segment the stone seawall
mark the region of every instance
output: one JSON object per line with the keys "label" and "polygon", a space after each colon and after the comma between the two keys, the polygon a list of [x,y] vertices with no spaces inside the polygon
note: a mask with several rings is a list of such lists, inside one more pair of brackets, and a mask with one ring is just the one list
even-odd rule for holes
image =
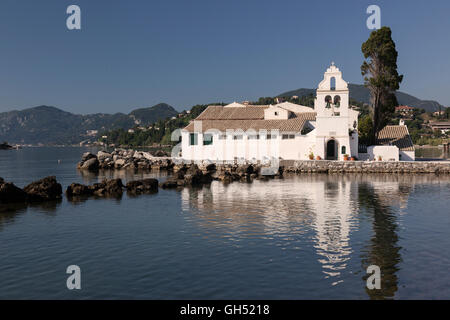
{"label": "stone seawall", "polygon": [[[260,176],[274,176],[282,174],[283,172],[290,173],[392,173],[415,174],[421,173],[450,174],[450,161],[427,161],[405,162],[371,161],[338,161],[316,160],[280,160],[279,167],[270,168],[270,162],[258,163],[254,164],[246,163],[219,161],[214,163],[214,171],[221,172],[226,172],[233,174],[236,172],[243,172],[250,170],[249,174],[256,174]],[[77,166],[79,169],[91,171],[105,170],[118,170],[125,169],[155,171],[164,170],[177,172],[177,168],[183,167],[186,170],[195,165],[201,170],[206,170],[212,163],[208,161],[195,162],[185,161],[181,164],[169,157],[156,157],[148,153],[131,150],[116,150],[110,153],[99,151],[97,155],[89,153],[83,154],[81,161]],[[250,164],[252,169],[249,169]]]}
{"label": "stone seawall", "polygon": [[285,172],[296,173],[395,173],[416,174],[423,173],[446,174],[450,174],[450,162],[419,161],[413,162],[389,162],[367,161],[331,161],[321,160],[319,161],[281,161],[280,165],[284,166]]}

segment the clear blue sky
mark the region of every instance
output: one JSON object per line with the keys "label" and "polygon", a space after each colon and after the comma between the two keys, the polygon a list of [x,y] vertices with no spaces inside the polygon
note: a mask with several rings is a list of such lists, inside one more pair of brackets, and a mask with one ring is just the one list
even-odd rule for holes
{"label": "clear blue sky", "polygon": [[[197,103],[226,102],[256,99],[261,96],[272,96],[288,90],[304,87],[315,88],[327,66],[334,60],[344,73],[344,79],[353,83],[361,83],[360,66],[362,62],[361,45],[371,33],[366,27],[366,8],[371,4],[379,4],[382,12],[382,25],[391,26],[399,54],[399,70],[405,77],[400,89],[423,99],[434,99],[445,105],[450,104],[450,0],[411,1],[371,1],[359,0],[333,1],[195,0],[189,1],[109,0],[1,0],[0,5],[0,112],[46,104],[76,113],[115,112],[128,112],[137,107],[149,106],[165,101],[181,111]],[[82,31],[69,31],[66,27],[66,8],[71,4],[80,5],[82,12]]]}

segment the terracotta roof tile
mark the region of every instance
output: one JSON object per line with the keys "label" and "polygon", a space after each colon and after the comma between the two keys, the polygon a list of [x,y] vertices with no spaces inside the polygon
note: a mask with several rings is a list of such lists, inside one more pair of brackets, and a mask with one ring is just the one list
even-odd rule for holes
{"label": "terracotta roof tile", "polygon": [[248,106],[243,108],[239,107],[229,107],[225,108],[221,106],[210,106],[202,112],[195,120],[237,120],[260,119],[264,119],[264,111],[268,106]]}
{"label": "terracotta roof tile", "polygon": [[299,113],[295,114],[295,117],[285,120],[273,120],[253,119],[208,119],[204,120],[199,117],[188,125],[185,129],[190,132],[194,132],[195,122],[201,123],[201,131],[204,132],[208,130],[215,129],[224,132],[227,130],[236,130],[240,129],[246,131],[250,129],[255,131],[264,130],[278,130],[281,132],[300,132],[307,121],[316,121],[316,112],[310,112],[308,113]]}
{"label": "terracotta roof tile", "polygon": [[405,151],[414,151],[414,146],[408,131],[407,127],[403,125],[393,125],[391,126],[386,126],[379,132],[377,140],[377,144],[386,145],[393,145],[397,146],[400,150]]}

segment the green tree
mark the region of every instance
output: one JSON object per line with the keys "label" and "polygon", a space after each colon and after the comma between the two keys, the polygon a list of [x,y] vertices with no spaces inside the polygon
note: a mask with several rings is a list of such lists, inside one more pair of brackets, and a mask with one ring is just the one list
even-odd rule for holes
{"label": "green tree", "polygon": [[394,112],[395,105],[398,105],[395,95],[395,91],[399,89],[399,86],[404,76],[397,73],[397,61],[398,53],[394,42],[391,36],[392,33],[390,27],[382,27],[381,29],[373,31],[367,41],[362,44],[362,50],[365,60],[361,67],[361,71],[364,78],[365,86],[370,90],[372,109],[372,120],[373,124],[372,131],[369,137],[370,143],[374,144],[378,133],[386,124]]}
{"label": "green tree", "polygon": [[368,114],[365,115],[359,118],[358,130],[359,140],[362,144],[369,144],[371,141],[370,137],[373,129],[373,125],[371,116]]}

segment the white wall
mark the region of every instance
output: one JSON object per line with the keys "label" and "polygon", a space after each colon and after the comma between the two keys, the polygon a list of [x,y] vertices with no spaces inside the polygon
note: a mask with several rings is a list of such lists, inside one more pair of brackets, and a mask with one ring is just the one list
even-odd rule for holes
{"label": "white wall", "polygon": [[289,117],[290,111],[287,110],[279,107],[271,106],[273,107],[268,108],[264,110],[264,119],[267,120],[287,120]]}
{"label": "white wall", "polygon": [[369,160],[377,160],[378,162],[378,157],[381,156],[382,157],[382,161],[399,161],[399,150],[397,146],[370,146],[367,148],[367,152],[369,155]]}
{"label": "white wall", "polygon": [[400,151],[399,154],[401,155],[400,160],[401,161],[415,161],[415,151]]}
{"label": "white wall", "polygon": [[[262,130],[257,133],[253,131],[247,132],[240,132],[231,130],[227,132],[225,140],[219,139],[219,133],[213,133],[213,145],[203,145],[203,134],[198,133],[198,138],[197,145],[190,145],[190,133],[186,131],[182,131],[182,158],[186,160],[198,160],[225,161],[244,160],[249,161],[254,160],[258,160],[262,161],[274,158],[277,159],[281,158],[285,160],[304,160],[308,159],[310,151],[315,151],[315,136],[313,131],[306,135],[296,134],[294,139],[282,139],[282,134],[277,131],[269,131]],[[259,133],[259,139],[249,139],[248,135],[255,135]],[[234,140],[233,135],[243,135],[242,140]],[[268,133],[277,138],[266,139]]]}

